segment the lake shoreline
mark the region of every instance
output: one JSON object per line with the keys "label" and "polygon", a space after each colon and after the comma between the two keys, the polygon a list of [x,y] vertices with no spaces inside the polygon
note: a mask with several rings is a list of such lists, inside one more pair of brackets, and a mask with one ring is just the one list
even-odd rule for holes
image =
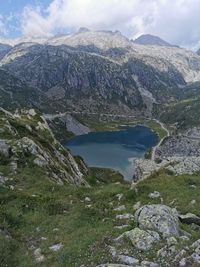
{"label": "lake shoreline", "polygon": [[158,142],[156,133],[152,131],[149,127],[136,125],[127,125],[122,124],[117,131],[92,132],[87,134],[75,137],[63,145],[71,150],[72,154],[81,156],[89,167],[107,168],[112,169],[119,172],[123,175],[125,180],[131,181],[133,179],[134,169],[134,161],[137,159],[141,159],[145,157],[145,152],[151,147],[155,146]]}

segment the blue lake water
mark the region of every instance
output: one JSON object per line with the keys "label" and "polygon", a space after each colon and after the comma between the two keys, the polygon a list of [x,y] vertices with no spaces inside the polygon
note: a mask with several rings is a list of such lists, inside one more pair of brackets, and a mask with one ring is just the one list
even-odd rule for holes
{"label": "blue lake water", "polygon": [[107,132],[94,132],[84,135],[78,136],[67,142],[65,146],[70,149],[73,155],[78,155],[82,157],[87,164],[91,167],[96,167],[111,168],[118,171],[123,175],[126,180],[131,180],[133,176],[134,167],[134,163],[135,159],[143,158],[146,151],[153,146],[155,146],[158,140],[157,135],[150,129],[146,127],[140,126],[134,127],[122,127],[119,131]]}

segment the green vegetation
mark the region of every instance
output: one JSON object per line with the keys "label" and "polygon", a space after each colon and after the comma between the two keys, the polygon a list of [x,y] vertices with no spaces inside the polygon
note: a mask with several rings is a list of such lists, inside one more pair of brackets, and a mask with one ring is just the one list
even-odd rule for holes
{"label": "green vegetation", "polygon": [[116,131],[120,129],[120,126],[125,125],[130,126],[128,125],[132,126],[136,125],[136,121],[132,120],[120,119],[113,119],[108,117],[103,120],[98,116],[97,115],[93,117],[88,115],[89,116],[84,116],[84,117],[80,115],[76,115],[77,120],[78,120],[85,125],[86,125],[91,129],[98,132],[107,131]]}
{"label": "green vegetation", "polygon": [[165,122],[166,123],[172,124],[176,124],[178,130],[185,130],[185,129],[197,126],[197,128],[200,124],[200,98],[196,98],[194,99],[186,99],[175,104],[168,106],[167,106],[165,111],[161,116],[161,120]]}
{"label": "green vegetation", "polygon": [[156,132],[159,137],[160,140],[167,136],[167,134],[166,130],[163,129],[160,125],[160,124],[155,121],[151,120],[152,121],[147,121],[145,124],[146,126],[150,128],[155,132]]}
{"label": "green vegetation", "polygon": [[[92,169],[90,175],[94,177],[90,180],[93,185],[91,188],[80,188],[68,185],[62,186],[57,185],[48,179],[45,173],[41,168],[34,166],[27,166],[19,169],[17,174],[14,179],[7,182],[6,187],[0,187],[0,221],[1,225],[0,240],[0,266],[18,266],[27,267],[37,266],[34,256],[34,250],[40,248],[42,253],[45,257],[45,261],[39,266],[65,266],[72,267],[81,265],[90,266],[111,261],[110,256],[105,246],[111,244],[111,239],[118,236],[124,231],[113,227],[123,223],[115,219],[117,212],[112,209],[120,205],[125,205],[127,210],[120,213],[130,212],[134,213],[133,206],[138,200],[143,204],[147,204],[160,203],[160,199],[150,199],[147,195],[155,190],[160,192],[164,204],[175,207],[182,213],[192,212],[199,215],[200,187],[200,175],[186,176],[179,176],[175,177],[161,171],[161,172],[151,176],[148,180],[141,181],[134,189],[130,189],[130,185],[119,182],[119,177],[117,173],[113,173],[108,170]],[[192,234],[191,242],[196,239],[200,238],[200,233],[193,227],[183,224],[183,228]],[[52,252],[48,247],[61,242],[63,246],[58,252]],[[0,166],[0,172],[8,174],[4,166]],[[122,198],[119,202],[117,194],[123,194]],[[127,230],[135,227],[133,222]],[[190,204],[193,199],[197,200],[195,204]],[[195,184],[196,188],[190,187]],[[88,197],[90,201],[86,200]]]}
{"label": "green vegetation", "polygon": [[[191,212],[199,216],[200,186],[200,174],[192,175],[174,176],[161,170],[146,180],[140,182],[133,188],[126,182],[118,172],[107,169],[91,168],[87,174],[86,180],[90,184],[91,188],[73,186],[68,184],[57,185],[52,176],[60,170],[60,165],[54,165],[53,169],[47,169],[34,164],[34,156],[30,152],[22,153],[18,151],[17,168],[14,172],[11,165],[14,155],[7,156],[1,152],[0,157],[0,266],[25,267],[39,266],[44,267],[79,267],[83,265],[87,267],[93,267],[102,263],[113,262],[107,246],[112,244],[113,238],[117,237],[127,230],[131,230],[136,226],[134,222],[127,219],[117,219],[115,215],[129,213],[134,214],[135,211],[133,207],[137,202],[144,204],[162,203],[177,209],[181,213]],[[54,148],[50,145],[55,141],[48,128],[38,127],[42,121],[39,114],[31,117],[24,113],[15,117],[9,116],[4,120],[2,111],[0,118],[1,138],[5,136],[13,143],[20,138],[27,136],[41,146],[44,151],[55,157],[59,150],[67,160],[70,154],[57,143]],[[183,225],[182,228],[191,234],[190,243],[200,238],[200,234],[196,226]],[[162,199],[152,199],[147,196],[156,190],[160,192]],[[44,257],[43,262],[37,263],[35,253],[39,249]],[[153,251],[149,253],[136,255],[140,260],[143,256],[153,260]],[[62,245],[58,251],[52,251],[50,247],[57,244]],[[114,210],[121,205],[125,205],[125,210],[120,211]],[[134,249],[126,242],[125,247],[135,253]],[[76,157],[76,161],[84,168],[80,157]],[[128,224],[126,230],[115,227]],[[158,131],[159,125],[151,124]],[[9,122],[9,128],[5,127]],[[163,246],[162,242],[157,246]]]}

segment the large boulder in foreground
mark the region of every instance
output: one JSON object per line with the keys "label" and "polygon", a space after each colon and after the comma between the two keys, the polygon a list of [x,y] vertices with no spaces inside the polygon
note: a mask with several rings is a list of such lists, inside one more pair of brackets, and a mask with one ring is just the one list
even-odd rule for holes
{"label": "large boulder in foreground", "polygon": [[176,210],[164,205],[158,205],[160,204],[156,205],[146,205],[137,210],[135,214],[135,220],[138,225],[139,228],[145,230],[150,230],[155,231],[161,233],[165,237],[170,235],[179,236],[179,221],[178,214]]}

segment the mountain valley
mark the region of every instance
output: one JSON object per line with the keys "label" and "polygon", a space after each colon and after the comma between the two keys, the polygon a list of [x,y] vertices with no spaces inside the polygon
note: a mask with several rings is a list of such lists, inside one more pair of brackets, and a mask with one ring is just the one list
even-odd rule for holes
{"label": "mountain valley", "polygon": [[[144,35],[135,40],[130,40],[118,31],[97,31],[81,28],[78,32],[70,35],[58,35],[51,38],[19,39],[9,44],[0,43],[0,266],[15,267],[154,267],[196,267],[200,265],[200,215],[199,211],[200,195],[200,56],[195,52],[170,44],[156,36]],[[134,161],[135,166],[132,171],[133,181],[125,181],[123,176],[116,170],[88,166],[80,156],[74,156],[63,144],[77,136],[87,135],[92,132],[100,132],[104,135],[121,130],[124,126],[133,128],[138,125],[148,127],[157,135],[158,143],[147,151],[144,157]],[[122,141],[128,150],[132,150],[131,144]]]}

